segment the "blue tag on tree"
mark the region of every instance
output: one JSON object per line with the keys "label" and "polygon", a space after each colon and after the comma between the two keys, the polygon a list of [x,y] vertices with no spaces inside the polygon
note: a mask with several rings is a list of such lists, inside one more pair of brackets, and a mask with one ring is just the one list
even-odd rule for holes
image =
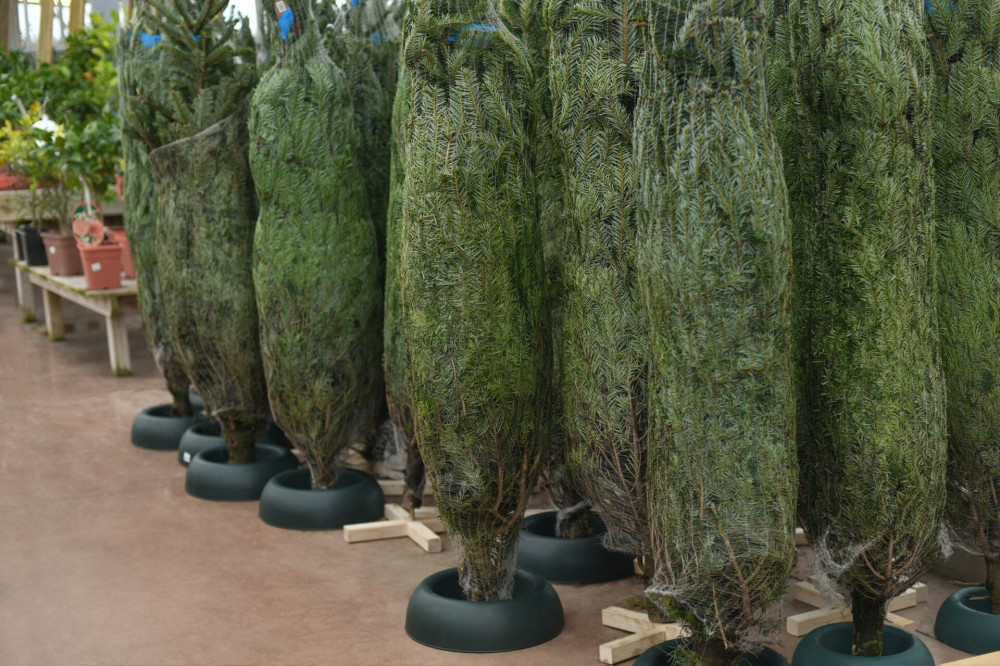
{"label": "blue tag on tree", "polygon": [[143,46],[148,48],[153,46],[160,42],[163,36],[156,34],[156,35],[144,32],[141,32],[139,36]]}

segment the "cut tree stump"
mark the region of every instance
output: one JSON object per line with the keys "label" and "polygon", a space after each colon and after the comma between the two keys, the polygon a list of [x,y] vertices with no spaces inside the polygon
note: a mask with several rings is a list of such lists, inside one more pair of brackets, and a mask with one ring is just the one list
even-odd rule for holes
{"label": "cut tree stump", "polygon": [[438,533],[446,531],[438,515],[437,509],[432,507],[415,509],[415,519],[411,520],[409,512],[397,503],[386,503],[385,508],[385,520],[344,526],[343,533],[345,541],[352,543],[386,539],[408,537],[428,553],[437,553],[442,551],[442,541]]}
{"label": "cut tree stump", "polygon": [[[842,597],[838,594],[833,598],[827,598],[822,595],[812,582],[803,581],[792,586],[793,596],[796,600],[815,607],[816,610],[789,616],[786,621],[786,632],[793,636],[803,636],[816,628],[837,622],[848,621],[852,619],[851,611],[845,605]],[[910,608],[927,600],[927,589],[925,584],[918,583],[890,601],[886,622],[906,630],[911,630],[915,622],[895,614],[894,611]]]}
{"label": "cut tree stump", "polygon": [[606,626],[624,631],[630,632],[630,635],[599,645],[599,661],[605,664],[615,664],[636,657],[657,644],[686,635],[686,629],[677,623],[661,624],[650,621],[646,613],[618,607],[609,607],[602,610],[602,623]]}

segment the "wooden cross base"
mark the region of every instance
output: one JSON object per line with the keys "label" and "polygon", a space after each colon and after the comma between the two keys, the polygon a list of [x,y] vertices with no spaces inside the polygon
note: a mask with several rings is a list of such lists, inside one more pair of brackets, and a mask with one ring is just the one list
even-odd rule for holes
{"label": "wooden cross base", "polygon": [[[786,621],[786,631],[793,636],[803,636],[816,628],[837,622],[852,620],[851,610],[845,606],[843,598],[839,595],[832,599],[824,598],[812,582],[803,581],[792,585],[794,599],[815,607],[816,610],[789,616]],[[916,622],[895,614],[894,611],[910,608],[928,600],[928,593],[926,584],[918,583],[890,601],[886,621],[890,624],[910,631]]]}
{"label": "wooden cross base", "polygon": [[346,542],[353,543],[394,538],[408,537],[428,553],[438,553],[442,551],[442,541],[438,533],[446,531],[438,515],[437,509],[432,507],[415,509],[415,520],[411,519],[408,511],[397,503],[386,503],[385,508],[385,520],[375,522],[345,525],[342,532]]}
{"label": "wooden cross base", "polygon": [[678,623],[663,624],[651,622],[647,613],[616,607],[602,609],[602,623],[606,626],[629,632],[631,635],[599,645],[599,661],[605,664],[615,664],[638,656],[650,648],[662,642],[675,639],[687,634],[687,630]]}
{"label": "wooden cross base", "polygon": [[997,666],[1000,662],[1000,651],[991,653],[979,655],[944,664],[941,666]]}

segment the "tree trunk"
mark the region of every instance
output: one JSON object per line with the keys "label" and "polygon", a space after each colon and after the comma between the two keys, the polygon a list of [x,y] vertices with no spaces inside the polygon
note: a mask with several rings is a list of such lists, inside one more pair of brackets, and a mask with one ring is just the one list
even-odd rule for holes
{"label": "tree trunk", "polygon": [[887,606],[883,601],[870,599],[860,595],[855,595],[852,599],[853,631],[852,656],[869,656],[874,657],[881,656],[883,647],[883,628],[887,612]]}
{"label": "tree trunk", "polygon": [[555,535],[560,538],[567,538],[571,539],[588,537],[593,535],[594,531],[590,521],[590,504],[586,501],[582,501],[572,506],[558,509],[556,518]]}
{"label": "tree trunk", "polygon": [[228,464],[253,463],[256,458],[256,451],[255,442],[263,431],[263,427],[258,425],[246,423],[236,418],[230,417],[222,419],[223,430],[228,450]]}
{"label": "tree trunk", "polygon": [[512,599],[515,578],[517,570],[515,563],[516,555],[516,541],[499,536],[470,542],[459,537],[460,551],[462,555],[459,561],[459,575],[462,588],[468,601],[492,601]]}
{"label": "tree trunk", "polygon": [[1000,615],[1000,558],[986,558],[987,576],[985,586],[990,597],[991,609],[991,613],[995,615]]}
{"label": "tree trunk", "polygon": [[707,640],[696,639],[684,648],[698,661],[692,663],[698,663],[704,666],[736,666],[741,660],[743,653],[734,647],[728,645],[720,638],[712,638]]}

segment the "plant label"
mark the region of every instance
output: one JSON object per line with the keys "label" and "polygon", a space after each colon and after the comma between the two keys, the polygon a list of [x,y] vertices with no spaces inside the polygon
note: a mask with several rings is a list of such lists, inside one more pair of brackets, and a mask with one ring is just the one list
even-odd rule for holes
{"label": "plant label", "polygon": [[184,462],[189,464],[192,459],[192,456],[190,452],[183,452],[182,457]]}
{"label": "plant label", "polygon": [[100,272],[102,267],[100,262],[95,263],[91,264],[91,270],[94,272]]}
{"label": "plant label", "polygon": [[275,4],[275,9],[276,13],[279,17],[284,14],[288,7],[286,2],[281,1],[283,0],[278,0]]}
{"label": "plant label", "polygon": [[49,248],[49,252],[50,254],[54,254],[57,252],[57,248],[54,246],[50,246]]}

